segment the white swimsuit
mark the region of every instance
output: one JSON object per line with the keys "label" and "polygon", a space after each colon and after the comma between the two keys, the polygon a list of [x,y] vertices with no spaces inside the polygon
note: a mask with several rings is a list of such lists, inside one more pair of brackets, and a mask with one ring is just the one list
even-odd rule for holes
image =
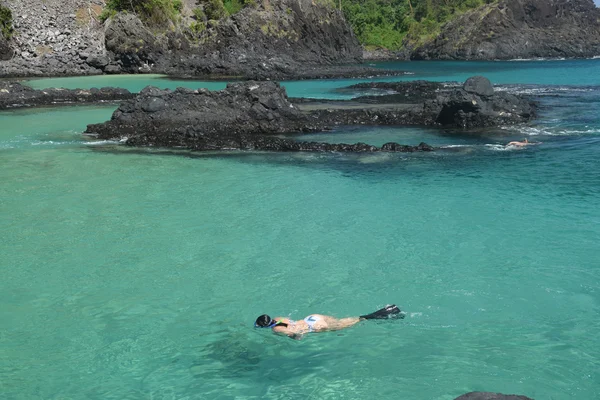
{"label": "white swimsuit", "polygon": [[314,325],[318,320],[319,322],[319,317],[318,317],[311,315],[304,319],[304,322],[306,322],[309,328],[309,332],[312,332],[314,329]]}

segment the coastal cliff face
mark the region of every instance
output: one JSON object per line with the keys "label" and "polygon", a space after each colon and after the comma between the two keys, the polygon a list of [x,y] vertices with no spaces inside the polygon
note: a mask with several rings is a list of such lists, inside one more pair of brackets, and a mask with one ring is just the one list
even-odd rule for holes
{"label": "coastal cliff face", "polygon": [[[182,75],[233,75],[272,78],[288,75],[309,65],[328,65],[357,62],[362,59],[362,50],[343,14],[327,0],[284,0],[278,1],[260,0],[232,15],[219,20],[200,21],[203,25],[201,32],[190,29],[190,17],[183,15],[179,22],[160,31],[148,29],[134,13],[118,13],[102,24],[99,17],[105,5],[105,0],[2,0],[12,12],[14,21],[14,34],[12,40],[0,39],[0,50],[10,61],[0,63],[0,76],[63,75],[152,72]],[[194,0],[185,0],[186,11],[201,6]]]}
{"label": "coastal cliff face", "polygon": [[271,1],[265,0],[252,7],[247,7],[230,17],[217,21],[207,21],[205,30],[200,33],[181,32],[173,31],[161,37],[154,36],[134,15],[117,15],[108,22],[106,28],[106,46],[113,64],[125,72],[135,72],[142,69],[181,75],[231,75],[250,76],[254,78],[277,78],[279,74],[292,73],[306,64],[313,65],[359,62],[362,58],[362,49],[341,13],[325,1],[291,0]]}
{"label": "coastal cliff face", "polygon": [[409,51],[411,59],[471,59],[484,60],[495,59],[585,57],[600,55],[600,9],[596,8],[592,0],[501,0],[496,3],[486,5],[462,15],[444,26],[440,35],[433,40]]}
{"label": "coastal cliff face", "polygon": [[75,74],[82,75],[102,72],[86,63],[87,57],[104,53],[104,37],[103,28],[97,19],[104,5],[104,0],[3,0],[3,5],[12,11],[12,39],[5,44],[10,48],[10,54],[3,58],[11,61],[0,62],[0,76],[23,76]]}

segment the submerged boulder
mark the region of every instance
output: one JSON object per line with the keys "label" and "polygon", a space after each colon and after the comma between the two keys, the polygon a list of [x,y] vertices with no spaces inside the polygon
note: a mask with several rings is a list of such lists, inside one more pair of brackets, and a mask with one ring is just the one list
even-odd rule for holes
{"label": "submerged boulder", "polygon": [[485,392],[471,392],[460,396],[454,400],[534,400],[530,398],[522,395],[515,395],[513,394],[507,395],[499,393]]}

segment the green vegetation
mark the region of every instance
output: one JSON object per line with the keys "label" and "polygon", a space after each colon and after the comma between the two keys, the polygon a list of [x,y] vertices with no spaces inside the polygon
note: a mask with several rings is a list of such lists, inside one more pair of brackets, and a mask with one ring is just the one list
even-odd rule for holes
{"label": "green vegetation", "polygon": [[342,0],[341,5],[346,18],[351,25],[360,42],[365,46],[380,47],[395,50],[401,48],[403,39],[407,36],[412,41],[417,44],[428,40],[438,35],[443,24],[464,12],[496,0]]}
{"label": "green vegetation", "polygon": [[0,6],[0,31],[3,36],[7,39],[11,39],[13,32],[12,21],[13,21],[12,17],[12,13],[10,9],[1,5]]}
{"label": "green vegetation", "polygon": [[218,21],[236,13],[247,6],[255,6],[256,4],[255,0],[199,0],[201,7],[194,8],[193,12],[195,21],[192,22],[189,27],[194,36],[198,37],[203,32],[206,30],[208,21]]}
{"label": "green vegetation", "polygon": [[223,0],[224,7],[228,15],[232,15],[235,14],[241,10],[244,6],[244,1],[242,0],[225,0],[224,2]]}
{"label": "green vegetation", "polygon": [[228,16],[235,14],[245,7],[248,6],[256,6],[256,0],[201,0],[200,2],[203,6],[203,10],[202,8],[195,9],[202,11],[208,20],[219,20]]}
{"label": "green vegetation", "polygon": [[101,20],[105,20],[110,17],[121,11],[136,13],[144,23],[150,26],[166,26],[177,21],[183,7],[182,0],[108,0],[104,10],[100,16]]}

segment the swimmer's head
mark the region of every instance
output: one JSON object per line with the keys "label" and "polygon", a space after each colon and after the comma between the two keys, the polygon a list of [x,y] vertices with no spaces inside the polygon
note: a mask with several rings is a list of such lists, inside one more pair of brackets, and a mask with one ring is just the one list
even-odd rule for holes
{"label": "swimmer's head", "polygon": [[263,314],[257,318],[254,324],[255,327],[265,328],[269,328],[273,326],[275,324],[275,320],[274,322],[269,315],[265,314]]}

